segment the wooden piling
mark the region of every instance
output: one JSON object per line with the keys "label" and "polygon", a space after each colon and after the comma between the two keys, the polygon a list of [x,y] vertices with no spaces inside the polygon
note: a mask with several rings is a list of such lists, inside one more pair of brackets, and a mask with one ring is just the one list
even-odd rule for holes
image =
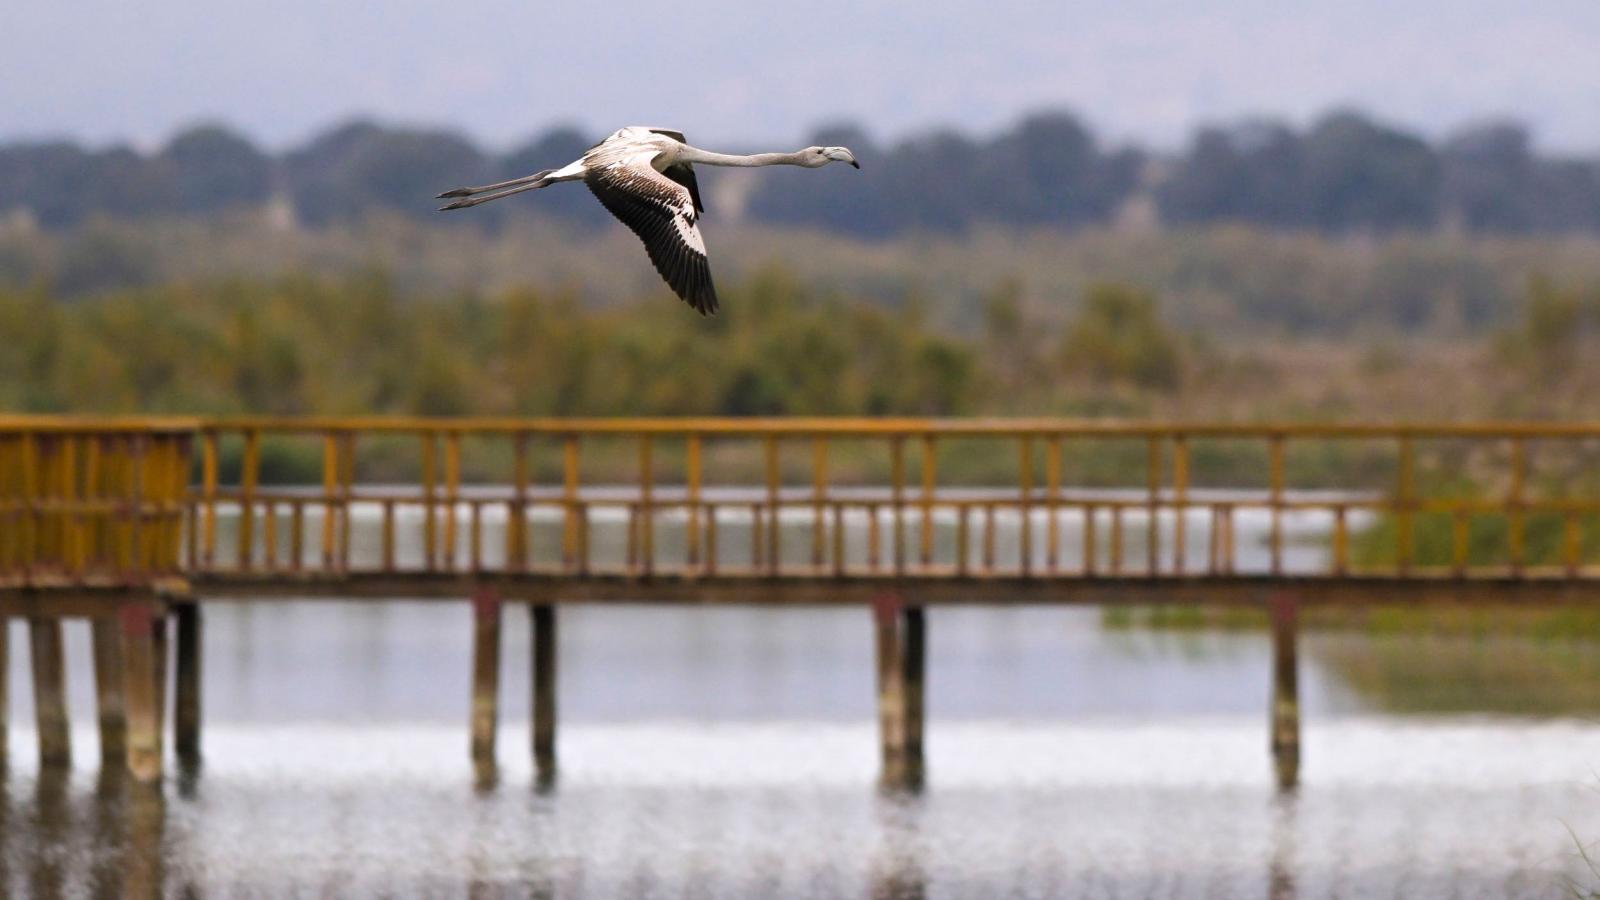
{"label": "wooden piling", "polygon": [[102,769],[119,769],[125,765],[127,753],[127,730],[121,638],[117,619],[99,616],[91,621],[94,671],[97,700],[97,715]]}
{"label": "wooden piling", "polygon": [[557,644],[555,606],[548,603],[537,603],[530,607],[532,634],[531,742],[538,784],[545,785],[553,783],[556,773],[557,658]]}
{"label": "wooden piling", "polygon": [[155,706],[156,743],[158,752],[164,757],[166,745],[170,667],[170,645],[166,607],[156,609],[152,622],[152,669]]}
{"label": "wooden piling", "polygon": [[1297,609],[1294,597],[1280,592],[1271,598],[1273,661],[1273,679],[1271,709],[1271,746],[1279,790],[1289,791],[1297,787],[1300,764],[1300,726],[1297,651]]}
{"label": "wooden piling", "polygon": [[473,661],[471,710],[471,755],[479,784],[492,783],[496,775],[495,746],[498,712],[501,618],[502,606],[499,596],[493,589],[482,588],[473,597],[474,622]]}
{"label": "wooden piling", "polygon": [[160,694],[157,686],[165,667],[158,668],[158,650],[156,636],[160,617],[150,603],[134,601],[124,604],[120,610],[123,650],[124,695],[127,726],[127,764],[130,774],[138,781],[148,783],[159,781],[162,776]]}
{"label": "wooden piling", "polygon": [[898,788],[904,783],[906,772],[904,751],[906,738],[904,667],[902,658],[904,649],[900,639],[900,599],[893,595],[882,595],[874,600],[873,608],[876,637],[876,659],[881,766],[880,781],[885,788]]}
{"label": "wooden piling", "polygon": [[175,721],[175,749],[181,764],[192,768],[200,762],[202,645],[202,623],[199,605],[191,602],[175,605],[177,639]]}
{"label": "wooden piling", "polygon": [[65,767],[71,764],[70,733],[65,694],[65,677],[61,619],[34,617],[29,619],[31,657],[40,763],[41,767]]}
{"label": "wooden piling", "polygon": [[902,615],[904,650],[902,660],[902,679],[904,684],[905,722],[905,741],[903,751],[905,787],[915,789],[922,787],[925,771],[923,751],[926,642],[926,622],[924,608],[916,606],[904,608]]}
{"label": "wooden piling", "polygon": [[907,607],[897,595],[885,594],[874,601],[880,738],[882,757],[881,784],[890,790],[915,790],[921,786],[924,773],[922,749],[925,652],[925,612],[919,607]]}

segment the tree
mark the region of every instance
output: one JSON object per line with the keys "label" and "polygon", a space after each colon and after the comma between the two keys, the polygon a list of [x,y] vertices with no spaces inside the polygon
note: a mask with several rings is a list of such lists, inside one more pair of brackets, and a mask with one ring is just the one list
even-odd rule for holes
{"label": "tree", "polygon": [[1097,380],[1108,382],[1124,382],[1147,388],[1172,389],[1179,384],[1181,362],[1177,341],[1158,316],[1156,298],[1147,292],[1122,284],[1102,283],[1089,287],[1082,311],[1069,323],[1062,345],[1062,358],[1068,370],[1084,371]]}
{"label": "tree", "polygon": [[338,127],[312,141],[308,146],[289,155],[286,163],[297,211],[303,220],[316,224],[355,218],[377,210],[393,210],[419,216],[431,215],[437,207],[433,197],[446,188],[483,181],[492,172],[485,157],[464,138],[448,132],[385,128],[370,122],[358,121]]}
{"label": "tree", "polygon": [[1438,159],[1420,138],[1378,125],[1354,112],[1339,112],[1322,119],[1305,137],[1306,184],[1313,225],[1329,231],[1424,229],[1438,221],[1440,170]]}
{"label": "tree", "polygon": [[206,214],[241,206],[257,206],[267,201],[272,188],[273,162],[245,138],[219,125],[207,124],[190,128],[176,135],[163,150],[160,156],[171,168],[176,184],[178,206],[185,212]]}

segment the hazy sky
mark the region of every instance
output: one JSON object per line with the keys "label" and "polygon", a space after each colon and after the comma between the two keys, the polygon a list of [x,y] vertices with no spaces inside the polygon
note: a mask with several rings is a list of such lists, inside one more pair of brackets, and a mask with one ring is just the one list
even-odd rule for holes
{"label": "hazy sky", "polygon": [[276,146],[297,140],[343,117],[365,112],[390,121],[453,125],[501,147],[556,122],[575,122],[595,132],[627,124],[677,125],[700,144],[792,143],[818,122],[851,118],[888,137],[936,124],[991,130],[1031,108],[1067,105],[1105,133],[1171,147],[1196,123],[1263,111],[1302,121],[1336,104],[1352,104],[1435,134],[1467,121],[1508,113],[1531,124],[1542,146],[1600,152],[1600,0],[1344,0],[1314,3],[1270,0],[925,0],[866,3],[857,0],[530,2],[495,0],[332,2],[328,0],[13,0],[0,35],[0,140],[69,134],[98,142],[128,138],[148,147],[181,124],[203,118],[223,119]]}

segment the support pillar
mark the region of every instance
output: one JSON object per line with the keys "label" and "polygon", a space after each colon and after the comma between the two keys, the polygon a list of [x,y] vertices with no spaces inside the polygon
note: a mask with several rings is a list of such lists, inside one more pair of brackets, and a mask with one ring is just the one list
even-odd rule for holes
{"label": "support pillar", "polygon": [[546,787],[554,782],[556,773],[556,756],[555,747],[557,704],[557,641],[555,607],[548,603],[537,603],[530,607],[532,634],[532,681],[531,739],[537,783]]}
{"label": "support pillar", "polygon": [[921,786],[924,772],[922,752],[923,691],[925,659],[925,630],[924,611],[920,608],[907,608],[897,595],[885,595],[873,601],[876,643],[879,727],[882,756],[881,784],[888,789],[914,790]]}
{"label": "support pillar", "polygon": [[482,588],[473,597],[474,627],[471,714],[471,754],[477,779],[480,785],[492,784],[496,777],[495,743],[497,727],[502,603],[494,589]]}
{"label": "support pillar", "polygon": [[1297,606],[1294,597],[1279,592],[1271,598],[1273,662],[1273,679],[1271,713],[1271,746],[1279,790],[1292,791],[1298,784],[1300,761],[1300,724],[1297,647]]}
{"label": "support pillar", "polygon": [[923,607],[906,607],[903,612],[904,652],[902,662],[902,676],[905,687],[905,735],[904,764],[907,786],[914,789],[922,786],[924,779],[923,737],[924,731],[924,695],[926,647],[926,616]]}
{"label": "support pillar", "polygon": [[158,633],[164,632],[163,619],[151,603],[135,601],[123,605],[119,614],[122,630],[125,713],[127,725],[127,766],[130,774],[139,782],[148,783],[160,782],[163,765],[161,738],[160,683],[165,670],[162,649],[158,647]]}
{"label": "support pillar", "polygon": [[169,711],[170,643],[168,612],[165,607],[158,607],[153,611],[152,626],[152,661],[154,685],[157,750],[164,758],[167,745],[167,731]]}
{"label": "support pillar", "polygon": [[69,722],[66,705],[64,659],[61,620],[52,618],[32,617],[29,622],[31,657],[39,748],[40,768],[71,766],[71,757]]}
{"label": "support pillar", "polygon": [[191,770],[200,763],[202,646],[202,618],[198,603],[189,602],[175,606],[177,638],[175,721],[175,748],[180,763]]}
{"label": "support pillar", "polygon": [[91,620],[91,629],[101,762],[102,770],[125,767],[127,758],[127,730],[121,638],[118,620],[108,617],[98,617]]}

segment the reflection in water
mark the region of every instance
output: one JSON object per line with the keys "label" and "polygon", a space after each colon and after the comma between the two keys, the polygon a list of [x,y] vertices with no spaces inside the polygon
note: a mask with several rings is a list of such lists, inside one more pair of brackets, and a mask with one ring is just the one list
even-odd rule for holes
{"label": "reflection in water", "polygon": [[35,781],[32,832],[35,844],[31,854],[28,875],[29,895],[44,900],[54,900],[63,896],[64,880],[63,867],[69,856],[70,821],[66,769],[51,767],[40,772]]}
{"label": "reflection in water", "polygon": [[936,777],[921,796],[877,793],[869,725],[577,726],[567,735],[569,771],[554,794],[536,794],[531,762],[507,754],[501,787],[476,794],[458,728],[219,727],[198,798],[111,781],[13,773],[0,814],[0,895],[33,898],[389,896],[604,898],[631,896],[973,898],[1013,895],[1049,897],[1547,897],[1566,874],[1588,884],[1562,821],[1581,834],[1600,834],[1600,806],[1580,775],[1600,753],[1600,727],[1565,724],[1516,729],[1484,722],[1411,724],[1356,720],[1309,733],[1323,747],[1299,796],[1275,798],[1256,726],[1195,720],[1172,726],[947,724],[929,759]]}
{"label": "reflection in water", "polygon": [[926,895],[926,877],[920,861],[922,856],[918,831],[920,815],[920,797],[912,793],[898,792],[882,796],[877,806],[881,828],[881,842],[872,864],[871,897],[875,900],[923,900]]}
{"label": "reflection in water", "polygon": [[1268,900],[1296,900],[1294,871],[1295,857],[1297,800],[1293,792],[1279,794],[1274,802],[1275,812],[1272,830],[1272,845],[1268,883]]}

